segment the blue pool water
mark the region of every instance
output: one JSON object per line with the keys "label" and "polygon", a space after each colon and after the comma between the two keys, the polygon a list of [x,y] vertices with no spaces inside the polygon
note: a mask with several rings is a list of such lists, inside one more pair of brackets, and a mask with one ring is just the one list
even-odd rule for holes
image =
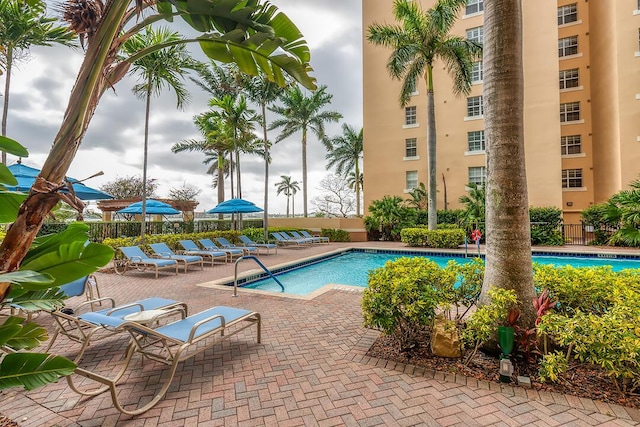
{"label": "blue pool water", "polygon": [[[387,261],[396,259],[408,255],[397,253],[381,253],[347,252],[343,254],[275,275],[282,283],[287,294],[306,295],[328,284],[339,284],[366,287],[368,274],[370,270],[383,266]],[[640,268],[640,260],[619,259],[582,258],[562,256],[534,256],[533,261],[541,264],[570,265],[575,267],[612,266],[614,271],[632,268]],[[267,278],[242,286],[246,288],[280,292],[280,288],[272,278]],[[471,262],[469,258],[428,255],[428,257],[439,265],[444,267],[450,259],[460,263]]]}

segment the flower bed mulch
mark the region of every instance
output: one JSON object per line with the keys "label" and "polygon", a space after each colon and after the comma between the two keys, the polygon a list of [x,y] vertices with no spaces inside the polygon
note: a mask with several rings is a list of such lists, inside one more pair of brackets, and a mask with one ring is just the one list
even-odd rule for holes
{"label": "flower bed mulch", "polygon": [[[517,375],[530,376],[533,389],[587,398],[634,408],[640,408],[640,393],[624,395],[617,390],[613,382],[602,369],[596,366],[571,362],[568,370],[557,383],[541,383],[537,380],[535,369],[520,366],[516,362],[513,383],[517,382]],[[488,356],[481,352],[477,353],[467,366],[464,365],[464,360],[438,357],[433,355],[427,347],[418,347],[409,353],[401,353],[398,346],[393,338],[389,336],[381,336],[374,343],[367,353],[370,357],[423,367],[447,373],[456,373],[486,381],[499,382],[499,358]]]}

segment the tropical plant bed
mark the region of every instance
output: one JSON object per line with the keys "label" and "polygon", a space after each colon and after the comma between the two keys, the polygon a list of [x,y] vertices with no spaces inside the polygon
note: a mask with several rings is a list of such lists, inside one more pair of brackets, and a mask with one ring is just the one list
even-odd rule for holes
{"label": "tropical plant bed", "polygon": [[[537,379],[537,367],[532,365],[521,366],[515,362],[512,384],[517,384],[517,376],[521,375],[530,377],[533,389],[570,395],[592,399],[634,408],[640,408],[640,394],[629,394],[625,395],[619,392],[605,371],[596,366],[570,361],[568,371],[561,375],[559,381],[553,383],[549,382],[541,383]],[[426,345],[419,346],[411,351],[403,353],[394,338],[385,334],[376,340],[367,353],[367,356],[431,369],[439,372],[460,374],[480,380],[499,383],[499,359],[478,351],[468,365],[464,366],[464,360],[457,358],[446,358],[434,356]]]}

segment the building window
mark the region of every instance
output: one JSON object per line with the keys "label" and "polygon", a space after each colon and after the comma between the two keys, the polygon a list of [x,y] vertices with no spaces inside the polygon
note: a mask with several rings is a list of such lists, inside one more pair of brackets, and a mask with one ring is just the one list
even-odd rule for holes
{"label": "building window", "polygon": [[577,68],[575,69],[563,70],[559,72],[559,83],[560,89],[574,88],[579,86],[579,72]]}
{"label": "building window", "polygon": [[413,125],[417,124],[417,107],[415,106],[410,106],[405,108],[405,125]]}
{"label": "building window", "polygon": [[405,139],[405,157],[417,157],[417,139],[415,138],[409,138]]}
{"label": "building window", "polygon": [[577,21],[577,4],[572,4],[567,5],[558,7],[558,25],[566,24]]}
{"label": "building window", "polygon": [[470,117],[483,116],[483,96],[475,96],[473,97],[467,97],[467,116]]}
{"label": "building window", "polygon": [[482,60],[477,62],[472,63],[472,70],[471,77],[472,83],[478,83],[483,81],[483,64]]}
{"label": "building window", "polygon": [[418,187],[418,172],[416,171],[407,171],[406,174],[406,185],[405,189],[408,190],[412,190]]}
{"label": "building window", "polygon": [[560,121],[563,122],[580,121],[580,102],[571,102],[567,103],[560,104]]}
{"label": "building window", "polygon": [[465,14],[468,15],[476,13],[483,11],[483,0],[467,0],[467,2]]}
{"label": "building window", "polygon": [[562,171],[562,188],[582,188],[583,186],[582,169],[566,169]]}
{"label": "building window", "polygon": [[466,38],[470,41],[474,41],[478,43],[483,43],[483,27],[481,26],[479,27],[472,28],[466,30]]}
{"label": "building window", "polygon": [[468,151],[470,152],[485,151],[485,141],[484,130],[480,131],[476,131],[468,132]]}
{"label": "building window", "polygon": [[568,136],[561,136],[561,155],[581,154],[581,135],[572,135]]}
{"label": "building window", "polygon": [[559,39],[558,43],[558,47],[559,57],[574,55],[578,53],[578,36],[572,36],[565,38]]}
{"label": "building window", "polygon": [[468,182],[478,185],[482,185],[485,184],[486,178],[486,168],[483,166],[479,167],[469,167],[468,170],[469,177]]}

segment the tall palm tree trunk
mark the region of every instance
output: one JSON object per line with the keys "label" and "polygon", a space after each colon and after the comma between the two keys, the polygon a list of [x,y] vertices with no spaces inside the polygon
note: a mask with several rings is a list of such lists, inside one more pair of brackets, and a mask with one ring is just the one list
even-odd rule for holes
{"label": "tall palm tree trunk", "polygon": [[435,230],[437,227],[437,190],[436,167],[436,129],[435,106],[432,72],[432,66],[428,64],[427,69],[427,135],[428,167],[428,226],[429,230]]}
{"label": "tall palm tree trunk", "polygon": [[289,217],[290,209],[290,195],[287,195],[287,204],[286,215],[287,219]]}
{"label": "tall palm tree trunk", "polygon": [[360,174],[358,160],[356,160],[355,167],[355,173],[356,179],[355,183],[356,201],[356,217],[360,216],[360,185],[359,178]]}
{"label": "tall palm tree trunk", "polygon": [[145,124],[143,158],[142,194],[141,219],[141,245],[145,245],[146,219],[147,186],[147,174],[148,152],[149,121],[150,112],[151,90],[151,75],[147,82],[146,102],[145,109]]}
{"label": "tall palm tree trunk", "polygon": [[264,145],[265,165],[264,186],[264,190],[263,233],[264,241],[267,242],[269,237],[268,228],[268,207],[269,179],[269,145],[267,137],[266,110],[266,103],[262,102],[261,105],[262,119],[263,137]]}
{"label": "tall palm tree trunk", "polygon": [[303,184],[303,209],[304,217],[308,217],[307,206],[307,158],[306,154],[307,148],[307,131],[305,127],[302,131],[302,170],[303,178],[302,176]]}
{"label": "tall palm tree trunk", "polygon": [[533,325],[536,315],[531,301],[536,295],[533,283],[527,186],[525,160],[523,115],[524,89],[522,47],[522,12],[520,0],[496,0],[485,3],[484,85],[485,121],[487,136],[486,232],[487,236],[486,267],[481,296],[481,303],[489,302],[488,291],[491,286],[516,290],[522,314],[520,322],[524,325]]}
{"label": "tall palm tree trunk", "polygon": [[[225,199],[225,191],[224,172],[225,174],[224,167],[224,154],[221,150],[218,153],[218,171],[217,192],[218,204],[222,203]],[[223,214],[218,214],[218,218],[220,221],[223,220]]]}
{"label": "tall palm tree trunk", "polygon": [[[46,216],[60,199],[57,191],[60,187],[85,133],[91,117],[95,111],[100,97],[104,91],[112,82],[108,82],[104,72],[104,66],[112,47],[112,42],[121,26],[105,24],[100,26],[87,50],[75,84],[70,96],[70,100],[60,129],[53,142],[51,150],[27,198],[20,208],[17,219],[9,228],[0,248],[0,271],[16,271],[41,227]],[[105,15],[115,22],[121,22],[129,5],[129,1],[114,1],[109,3],[108,10]]]}
{"label": "tall palm tree trunk", "polygon": [[[9,46],[6,53],[6,74],[5,78],[4,99],[3,103],[2,126],[2,136],[7,136],[7,124],[9,101],[9,93],[11,77],[11,73],[13,58],[13,48]],[[1,163],[7,165],[7,154],[4,150],[1,153]]]}
{"label": "tall palm tree trunk", "polygon": [[295,193],[291,195],[291,203],[292,213],[292,217],[295,217]]}

